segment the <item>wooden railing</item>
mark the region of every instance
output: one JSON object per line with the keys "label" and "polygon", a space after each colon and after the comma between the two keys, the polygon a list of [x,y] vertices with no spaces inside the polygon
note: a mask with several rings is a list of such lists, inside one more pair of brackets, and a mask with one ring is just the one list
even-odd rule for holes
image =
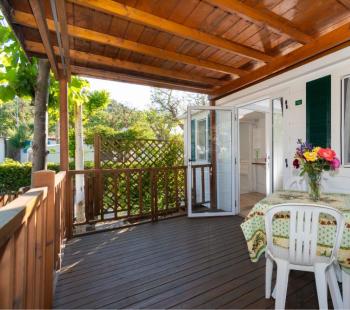
{"label": "wooden railing", "polygon": [[16,199],[0,210],[0,308],[52,308],[52,303],[55,272],[60,266],[61,245],[64,237],[65,229],[64,199],[65,187],[65,173],[61,172],[55,175],[54,171],[41,171],[33,174],[33,188]]}
{"label": "wooden railing", "polygon": [[210,202],[211,193],[212,189],[212,164],[200,164],[198,165],[192,165],[192,201],[193,205],[198,205],[208,203]]}
{"label": "wooden railing", "polygon": [[21,187],[16,193],[4,194],[0,195],[0,208],[5,206],[9,203],[17,198],[18,198],[18,196],[24,193],[29,190],[29,187]]}
{"label": "wooden railing", "polygon": [[[180,207],[185,207],[186,203],[186,166],[176,166],[178,167],[158,168],[141,168],[119,169],[96,169],[76,171],[69,171],[67,180],[68,190],[69,208],[71,211],[70,221],[73,225],[103,221],[125,219],[132,221],[143,219],[158,220],[159,216],[165,215],[179,211]],[[75,180],[78,175],[84,175],[85,217],[86,221],[82,223],[75,223],[76,214],[74,210],[75,196]]]}
{"label": "wooden railing", "polygon": [[14,200],[18,197],[18,196],[17,192],[16,194],[10,194],[0,195],[0,208],[5,206],[9,203]]}

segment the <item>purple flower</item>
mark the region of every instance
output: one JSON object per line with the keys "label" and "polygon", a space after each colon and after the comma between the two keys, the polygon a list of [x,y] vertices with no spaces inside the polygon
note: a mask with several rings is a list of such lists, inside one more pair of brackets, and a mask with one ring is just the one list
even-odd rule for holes
{"label": "purple flower", "polygon": [[340,161],[336,156],[330,163],[331,169],[334,170],[339,168],[340,166]]}

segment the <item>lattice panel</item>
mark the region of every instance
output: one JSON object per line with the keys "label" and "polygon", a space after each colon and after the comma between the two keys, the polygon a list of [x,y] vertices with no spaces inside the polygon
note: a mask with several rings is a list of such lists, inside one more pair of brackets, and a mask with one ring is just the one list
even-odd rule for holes
{"label": "lattice panel", "polygon": [[[169,167],[183,165],[184,157],[183,145],[181,141],[148,140],[135,140],[119,139],[109,136],[97,136],[95,139],[95,152],[98,152],[98,156],[95,157],[95,166],[102,168],[139,168],[162,167]],[[100,162],[96,162],[97,159]]]}
{"label": "lattice panel", "polygon": [[[184,183],[185,177],[185,167],[173,167],[171,168],[154,168],[132,169],[114,169],[110,171],[104,171],[102,174],[102,209],[99,210],[98,215],[101,220],[128,218],[128,219],[139,218],[144,218],[153,216],[164,215],[178,211],[180,206],[183,206],[185,201],[185,187]],[[99,178],[94,178],[97,183]],[[89,219],[93,219],[90,214]]]}

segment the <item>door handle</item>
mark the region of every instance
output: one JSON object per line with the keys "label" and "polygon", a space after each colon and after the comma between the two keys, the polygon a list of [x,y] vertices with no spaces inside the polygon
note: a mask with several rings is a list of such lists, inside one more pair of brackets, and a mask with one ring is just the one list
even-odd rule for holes
{"label": "door handle", "polygon": [[288,168],[288,160],[289,159],[285,158],[285,167]]}

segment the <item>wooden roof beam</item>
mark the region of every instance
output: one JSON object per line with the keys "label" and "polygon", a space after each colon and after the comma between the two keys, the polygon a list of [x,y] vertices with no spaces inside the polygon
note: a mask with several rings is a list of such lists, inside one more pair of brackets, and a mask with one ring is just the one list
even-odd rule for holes
{"label": "wooden roof beam", "polygon": [[350,21],[342,26],[324,35],[286,55],[277,57],[274,61],[254,71],[249,74],[226,85],[212,92],[211,96],[213,100],[248,86],[258,81],[268,77],[292,66],[296,65],[336,47],[348,43],[350,46]]}
{"label": "wooden roof beam", "polygon": [[[68,35],[77,38],[124,49],[161,59],[187,64],[192,65],[214,71],[232,75],[235,76],[242,76],[248,73],[248,71],[209,61],[162,49],[132,41],[123,39],[103,33],[71,25],[68,25]],[[36,28],[36,24],[33,15],[19,11],[13,11],[13,18],[14,22],[32,28]],[[54,22],[50,19],[46,19],[49,30],[54,31]]]}
{"label": "wooden roof beam", "polygon": [[[56,7],[58,20],[60,29],[60,33],[61,37],[63,50],[64,54],[65,64],[66,64],[67,78],[69,81],[70,77],[70,64],[69,47],[69,43],[68,28],[66,12],[66,2],[64,1],[58,0],[52,0],[56,2]],[[49,28],[51,31],[50,27]]]}
{"label": "wooden roof beam", "polygon": [[185,91],[208,94],[210,91],[210,89],[180,84],[174,82],[164,81],[159,81],[155,79],[143,77],[139,77],[131,76],[126,74],[90,68],[73,65],[71,67],[72,74],[75,74],[88,77],[110,80],[147,86],[163,88],[180,90]]}
{"label": "wooden roof beam", "polygon": [[313,39],[313,37],[303,32],[296,27],[293,23],[286,19],[271,11],[253,8],[245,4],[238,0],[205,0],[208,2],[226,11],[237,14],[242,15],[247,18],[253,22],[259,22],[265,25],[267,25],[277,30],[282,33],[284,33],[296,41],[303,44],[311,42]]}
{"label": "wooden roof beam", "polygon": [[350,0],[336,0],[343,5],[346,9],[350,10]]}
{"label": "wooden roof beam", "polygon": [[59,79],[59,74],[57,65],[50,38],[50,36],[46,21],[46,20],[41,1],[37,0],[29,0],[30,6],[31,6],[36,23],[45,49],[45,53],[47,56],[56,79]]}
{"label": "wooden roof beam", "polygon": [[18,42],[23,50],[26,58],[27,58],[29,62],[29,58],[25,49],[24,41],[24,37],[22,33],[20,32],[16,26],[14,21],[12,12],[13,12],[12,8],[8,2],[8,0],[0,0],[0,9],[15,37]]}
{"label": "wooden roof beam", "polygon": [[95,10],[108,14],[113,15],[141,24],[182,37],[207,45],[217,48],[252,59],[264,62],[269,62],[273,60],[273,57],[253,48],[212,35],[193,28],[188,27],[160,17],[111,0],[98,1],[92,0],[68,0],[69,2]]}
{"label": "wooden roof beam", "polygon": [[[112,58],[95,54],[74,50],[70,50],[70,58],[76,60],[89,62],[121,69],[130,70],[147,74],[157,75],[165,77],[194,82],[200,83],[213,86],[218,86],[223,85],[227,83],[227,81],[221,81],[216,79],[201,77],[172,70],[165,69],[153,66],[146,65]],[[25,41],[26,46],[27,50],[32,52],[39,53],[44,53],[45,51],[44,46],[40,43],[32,41]],[[59,48],[54,45],[54,50],[55,54],[59,55]]]}

